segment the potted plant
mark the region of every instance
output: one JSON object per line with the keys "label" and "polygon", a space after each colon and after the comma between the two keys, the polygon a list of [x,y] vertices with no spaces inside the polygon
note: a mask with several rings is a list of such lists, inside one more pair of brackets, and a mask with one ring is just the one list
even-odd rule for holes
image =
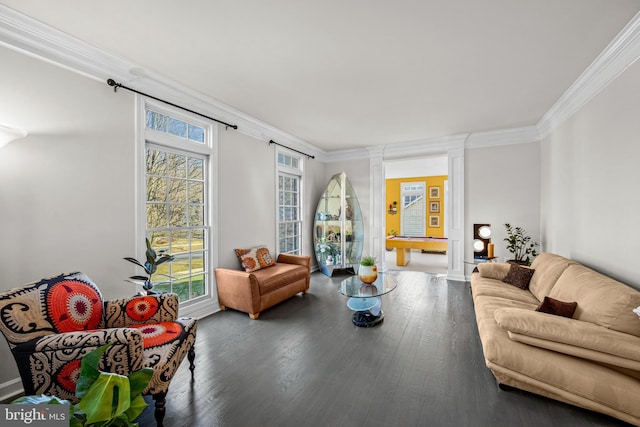
{"label": "potted plant", "polygon": [[504,240],[507,244],[506,249],[513,254],[513,259],[507,261],[529,266],[533,260],[538,254],[535,248],[539,246],[539,244],[531,239],[531,238],[522,227],[512,227],[509,223],[505,224],[507,236]]}
{"label": "potted plant", "polygon": [[[166,254],[164,250],[161,250],[157,252],[152,248],[151,243],[147,237],[146,240],[146,260],[143,264],[134,258],[126,257],[124,259],[135,264],[140,267],[142,267],[147,274],[147,276],[136,275],[129,277],[128,281],[137,285],[142,284],[145,294],[157,294],[161,292],[153,289],[154,285],[169,283],[168,281],[155,283],[152,282],[152,276],[157,273],[158,266],[165,263],[173,261],[176,257]],[[172,278],[171,276],[164,274],[158,274],[168,278]]]}
{"label": "potted plant", "polygon": [[368,256],[361,259],[358,271],[358,275],[361,281],[367,284],[372,284],[377,278],[377,268],[375,264],[375,258]]}
{"label": "potted plant", "polygon": [[73,406],[69,401],[53,396],[44,395],[24,396],[10,402],[14,404],[65,404],[70,406],[69,416],[69,427],[98,426],[124,426],[133,427],[138,425],[132,422],[139,416],[148,405],[142,395],[153,375],[153,368],[145,368],[132,372],[127,376],[99,371],[98,366],[103,354],[111,344],[107,344],[96,349],[82,357],[80,373],[76,387],[76,396],[81,400]]}

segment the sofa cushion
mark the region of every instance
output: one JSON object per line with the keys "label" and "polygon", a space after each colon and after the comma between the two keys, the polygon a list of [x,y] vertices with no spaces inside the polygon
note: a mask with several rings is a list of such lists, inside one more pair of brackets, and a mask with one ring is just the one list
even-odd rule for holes
{"label": "sofa cushion", "polygon": [[481,277],[486,278],[499,280],[503,280],[506,276],[510,269],[510,264],[505,263],[483,262],[479,264],[478,263],[477,267]]}
{"label": "sofa cushion", "polygon": [[565,301],[574,301],[578,303],[573,318],[600,325],[610,329],[634,335],[640,337],[640,320],[632,310],[640,305],[640,292],[624,284],[579,264],[572,264],[563,273],[549,294],[550,297]]}
{"label": "sofa cushion", "polygon": [[531,278],[535,271],[534,269],[518,265],[519,264],[511,264],[509,271],[502,281],[506,283],[510,284],[524,290],[528,290]]}
{"label": "sofa cushion", "polygon": [[306,280],[308,273],[308,269],[304,266],[292,264],[280,263],[276,263],[275,265],[267,269],[263,269],[253,272],[252,275],[257,282],[261,296],[289,285],[293,282],[300,280]]}
{"label": "sofa cushion", "polygon": [[550,295],[550,291],[556,283],[558,279],[568,266],[575,263],[575,262],[561,256],[549,253],[540,253],[534,260],[531,266],[535,271],[531,279],[529,286],[530,292],[541,302],[545,296]]}
{"label": "sofa cushion", "polygon": [[275,265],[275,261],[266,246],[258,246],[248,249],[235,249],[235,252],[243,268],[247,272],[252,272]]}
{"label": "sofa cushion", "polygon": [[549,314],[570,318],[572,318],[577,306],[577,302],[566,302],[554,299],[546,296],[543,301],[536,309],[536,311]]}

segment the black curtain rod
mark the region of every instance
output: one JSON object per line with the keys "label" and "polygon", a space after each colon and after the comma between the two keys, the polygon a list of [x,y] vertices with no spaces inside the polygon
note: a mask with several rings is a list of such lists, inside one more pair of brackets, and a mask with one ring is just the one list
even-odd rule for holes
{"label": "black curtain rod", "polygon": [[269,144],[274,144],[288,149],[289,150],[293,151],[306,156],[312,159],[315,159],[315,156],[311,155],[295,149],[289,147],[282,144],[276,142],[270,139]]}
{"label": "black curtain rod", "polygon": [[179,108],[186,111],[208,119],[224,125],[228,128],[230,127],[237,130],[238,126],[237,125],[233,125],[211,117],[197,112],[184,107],[180,106],[168,101],[161,99],[145,93],[128,87],[116,82],[112,79],[108,79],[107,82],[108,85],[114,87],[114,92],[117,92],[117,88],[122,88],[133,92],[153,99],[164,103],[174,107]]}

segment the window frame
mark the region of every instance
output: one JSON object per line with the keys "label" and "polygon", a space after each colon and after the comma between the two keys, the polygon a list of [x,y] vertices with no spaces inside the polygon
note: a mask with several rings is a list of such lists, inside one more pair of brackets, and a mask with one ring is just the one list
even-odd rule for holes
{"label": "window frame", "polygon": [[[207,158],[205,169],[205,196],[208,201],[204,208],[204,227],[206,235],[205,266],[207,281],[205,295],[193,298],[180,303],[181,315],[196,317],[200,318],[215,312],[218,304],[215,283],[214,270],[218,263],[217,231],[218,207],[217,203],[218,185],[218,126],[214,123],[184,112],[176,108],[171,108],[140,95],[136,95],[138,121],[137,119],[136,176],[136,239],[135,244],[137,257],[144,260],[146,248],[144,242],[147,234],[146,211],[146,150],[148,146],[164,149],[168,152],[176,152],[189,155],[203,156]],[[146,128],[146,112],[147,108],[159,113],[202,127],[205,131],[204,142],[195,141],[155,130]]]}
{"label": "window frame", "polygon": [[[279,212],[280,204],[280,197],[279,182],[280,176],[295,176],[298,180],[298,213],[299,235],[298,249],[297,254],[303,255],[303,250],[305,238],[304,203],[304,157],[285,148],[276,147],[274,159],[275,165],[275,229],[276,233],[275,236],[276,256],[282,253],[296,253],[294,252],[280,252],[280,230],[281,224]],[[279,159],[280,155],[286,156],[292,159],[296,159],[298,166],[294,167],[280,163]]]}

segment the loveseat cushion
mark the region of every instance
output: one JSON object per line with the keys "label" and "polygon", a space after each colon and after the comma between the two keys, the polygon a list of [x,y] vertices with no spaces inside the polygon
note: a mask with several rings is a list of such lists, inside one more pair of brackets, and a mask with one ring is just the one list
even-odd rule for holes
{"label": "loveseat cushion", "polygon": [[278,263],[268,268],[255,271],[251,273],[257,282],[261,296],[271,292],[272,292],[282,287],[290,285],[293,282],[300,280],[306,280],[308,274],[308,268],[300,265],[283,263]]}
{"label": "loveseat cushion", "polygon": [[572,264],[566,269],[548,295],[553,298],[565,301],[577,301],[577,307],[573,317],[576,319],[593,323],[614,330],[634,335],[640,337],[640,320],[632,310],[640,305],[640,292],[624,284],[579,264]]}
{"label": "loveseat cushion", "polygon": [[534,260],[531,266],[535,271],[531,279],[529,286],[530,292],[540,301],[550,294],[550,291],[556,283],[558,279],[570,264],[574,264],[575,262],[561,256],[549,253],[540,253]]}

